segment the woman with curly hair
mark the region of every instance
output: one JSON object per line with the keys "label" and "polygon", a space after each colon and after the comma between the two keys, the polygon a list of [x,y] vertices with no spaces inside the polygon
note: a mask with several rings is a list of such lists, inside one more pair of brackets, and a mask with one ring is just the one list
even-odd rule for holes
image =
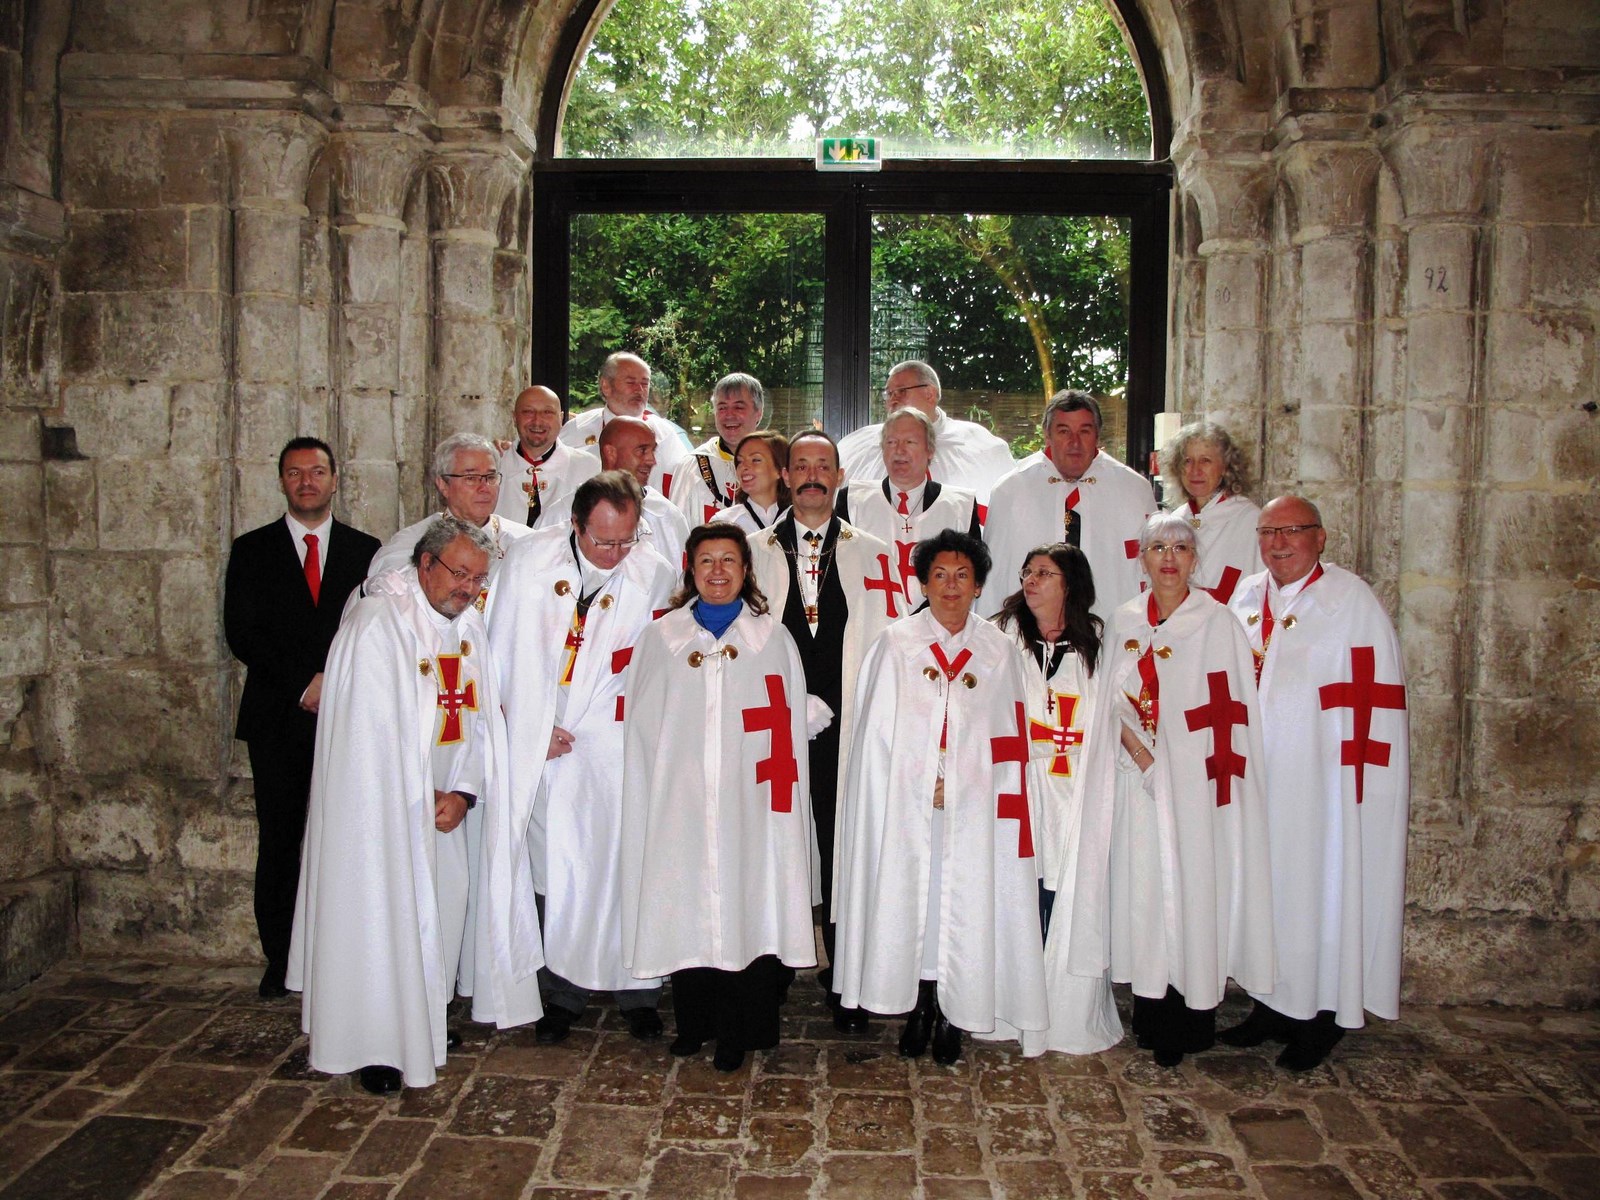
{"label": "woman with curly hair", "polygon": [[1224,428],[1206,419],[1183,426],[1162,451],[1161,465],[1166,481],[1183,499],[1171,511],[1187,520],[1196,531],[1198,558],[1193,583],[1226,605],[1241,579],[1263,570],[1255,530],[1260,508],[1244,495],[1249,487],[1248,468],[1243,452]]}

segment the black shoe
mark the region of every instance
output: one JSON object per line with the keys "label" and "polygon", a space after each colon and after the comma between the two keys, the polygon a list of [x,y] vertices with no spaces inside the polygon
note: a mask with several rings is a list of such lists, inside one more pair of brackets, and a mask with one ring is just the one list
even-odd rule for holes
{"label": "black shoe", "polygon": [[458,1050],[463,1042],[460,1034],[455,1032],[447,1032],[447,1052]]}
{"label": "black shoe", "polygon": [[1300,1072],[1309,1071],[1322,1063],[1332,1049],[1343,1037],[1344,1030],[1332,1022],[1331,1014],[1324,1013],[1311,1020],[1295,1022],[1295,1029],[1286,1046],[1277,1059],[1277,1065],[1291,1071]]}
{"label": "black shoe", "polygon": [[962,1046],[962,1030],[950,1023],[936,1004],[931,1043],[933,1062],[943,1066],[951,1066],[960,1059]]}
{"label": "black shoe", "polygon": [[663,1024],[657,1010],[653,1008],[631,1008],[621,1010],[621,1014],[632,1037],[642,1041],[650,1041],[658,1039],[663,1033]]}
{"label": "black shoe", "polygon": [[720,1041],[713,1057],[713,1066],[718,1072],[729,1073],[737,1071],[744,1064],[745,1052],[741,1049],[725,1047]]}
{"label": "black shoe", "polygon": [[543,1044],[553,1044],[561,1042],[569,1036],[572,1024],[580,1014],[552,1004],[535,1024],[535,1032],[536,1042]]}
{"label": "black shoe", "polygon": [[670,1054],[676,1057],[687,1057],[697,1054],[703,1046],[703,1040],[695,1039],[685,1035],[679,1035],[668,1047]]}
{"label": "black shoe", "polygon": [[1153,1050],[1153,1057],[1156,1065],[1166,1068],[1174,1068],[1183,1062],[1184,1054],[1183,1050],[1170,1046],[1164,1046]]}
{"label": "black shoe", "polygon": [[818,970],[815,975],[815,979],[819,987],[826,993],[831,993],[831,988],[833,973],[832,967],[830,966]]}
{"label": "black shoe", "polygon": [[288,995],[288,990],[285,984],[286,970],[269,964],[258,985],[258,995],[265,999],[275,999],[282,998]]}
{"label": "black shoe", "polygon": [[867,1012],[860,1008],[846,1008],[841,1006],[834,1009],[833,1022],[835,1028],[839,1033],[857,1035],[866,1033],[868,1028]]}
{"label": "black shoe", "polygon": [[367,1066],[359,1069],[358,1080],[361,1087],[370,1094],[381,1096],[393,1095],[400,1092],[404,1086],[400,1070],[387,1066]]}
{"label": "black shoe", "polygon": [[1286,1017],[1260,1002],[1255,1002],[1249,1016],[1239,1024],[1219,1032],[1215,1036],[1216,1040],[1226,1045],[1243,1048],[1258,1046],[1268,1041],[1287,1041],[1289,1037],[1289,1024]]}
{"label": "black shoe", "polygon": [[926,1050],[932,1034],[936,1009],[936,984],[930,980],[923,980],[919,982],[918,1002],[916,1008],[908,1018],[899,1041],[898,1049],[901,1056],[909,1058],[919,1058]]}

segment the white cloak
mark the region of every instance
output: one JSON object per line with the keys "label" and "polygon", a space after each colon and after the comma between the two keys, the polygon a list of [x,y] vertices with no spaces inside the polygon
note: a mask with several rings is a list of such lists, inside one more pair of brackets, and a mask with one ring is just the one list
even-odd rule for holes
{"label": "white cloak", "polygon": [[[599,460],[595,454],[563,444],[558,438],[548,458],[537,467],[537,483],[541,499],[540,517],[532,528],[544,528],[550,525],[549,512],[553,503],[571,495],[581,483],[601,470]],[[534,484],[536,472],[535,465],[522,455],[516,443],[500,455],[499,468],[502,476],[496,513],[518,523],[525,523],[529,508],[529,493]]]}
{"label": "white cloak", "polygon": [[[372,580],[385,572],[410,565],[413,553],[424,532],[441,514],[436,513],[398,531],[383,543],[369,565],[367,580]],[[512,544],[533,532],[519,520],[507,518],[494,513],[483,527],[496,541],[499,552],[488,562],[489,577],[475,605],[479,612],[483,612],[505,556]]]}
{"label": "white cloak", "polygon": [[890,626],[873,644],[862,667],[845,799],[839,815],[838,934],[834,981],[843,1005],[888,1015],[916,1006],[927,917],[933,805],[942,725],[948,712],[937,961],[939,1005],[952,1023],[975,1034],[1045,1028],[1047,1018],[1034,846],[1026,788],[1025,664],[1009,636],[971,614],[960,645],[972,655],[948,684],[929,649],[945,632],[928,610]]}
{"label": "white cloak", "polygon": [[[338,1074],[374,1064],[398,1067],[409,1087],[429,1086],[446,1057],[446,1007],[455,991],[455,964],[444,962],[446,941],[435,891],[435,858],[444,839],[465,839],[465,822],[446,836],[435,831],[433,754],[445,715],[440,710],[441,648],[456,643],[439,629],[414,577],[407,589],[363,598],[350,609],[330,649],[317,728],[316,756],[287,982],[302,993],[302,1026],[311,1037],[310,1060],[315,1069]],[[491,652],[481,616],[471,607],[454,622],[463,667],[475,660],[473,707],[461,709],[481,747],[482,789],[475,812],[504,805],[507,753]],[[533,974],[543,961],[536,922],[530,938],[515,946],[497,942],[490,963],[478,967],[501,985],[509,974]],[[511,907],[512,896],[492,888],[487,901],[496,910]]]}
{"label": "white cloak", "polygon": [[[975,494],[980,505],[987,506],[994,485],[1016,465],[1006,442],[980,424],[950,417],[939,407],[933,420],[936,448],[930,467],[930,476],[943,483],[968,489]],[[839,441],[839,458],[847,481],[880,481],[887,473],[881,450],[882,422],[857,429]]]}
{"label": "white cloak", "polygon": [[622,835],[623,959],[641,979],[692,967],[739,971],[768,954],[795,968],[815,965],[811,877],[812,822],[807,761],[804,674],[790,636],[775,620],[745,608],[719,640],[697,623],[689,606],[668,613],[639,636],[631,672],[627,714]]}
{"label": "white cloak", "polygon": [[[643,510],[637,531],[640,546],[648,546],[681,576],[684,552],[688,531],[681,513],[653,486],[645,491]],[[573,497],[568,495],[555,503],[548,524],[571,531],[572,505]]]}
{"label": "white cloak", "polygon": [[[694,450],[673,477],[670,499],[682,514],[689,529],[711,522],[722,511],[731,506],[738,485],[734,469],[734,455],[722,449],[720,437],[714,436]],[[707,484],[705,476],[708,471],[711,476],[711,487]]]}
{"label": "white cloak", "polygon": [[[1273,1009],[1299,1020],[1332,1010],[1340,1027],[1357,1028],[1364,1023],[1363,1009],[1390,1020],[1398,1016],[1410,773],[1403,663],[1393,625],[1365,581],[1338,566],[1323,563],[1323,575],[1284,604],[1274,589],[1275,630],[1262,663],[1260,690],[1263,716],[1278,974],[1270,993],[1259,997]],[[1271,578],[1264,572],[1246,579],[1232,603],[1254,651],[1261,644],[1261,601]],[[1376,686],[1362,689],[1375,704],[1362,737],[1350,695],[1370,675]]]}
{"label": "white cloak", "polygon": [[907,602],[901,615],[908,615],[923,599],[923,591],[912,567],[912,553],[917,542],[947,529],[969,534],[975,524],[976,497],[970,489],[942,485],[932,503],[928,503],[925,488],[917,511],[910,515],[911,532],[906,533],[905,520],[885,495],[883,480],[848,483],[845,494],[850,524],[891,545],[898,579],[902,584]]}
{"label": "white cloak", "polygon": [[1064,540],[1065,502],[1075,487],[1080,495],[1074,509],[1082,519],[1080,547],[1089,560],[1097,596],[1092,611],[1106,621],[1119,605],[1140,594],[1143,577],[1138,560],[1138,538],[1145,518],[1157,508],[1149,480],[1101,451],[1075,485],[1066,482],[1043,451],[1034,453],[995,486],[985,527],[985,540],[993,557],[992,578],[1004,582],[979,598],[979,612],[992,616],[1012,588],[1031,548]]}
{"label": "white cloak", "polygon": [[[1085,767],[1083,831],[1073,905],[1069,965],[1074,974],[1098,975],[1109,963],[1113,981],[1132,983],[1134,994],[1158,999],[1173,985],[1193,1009],[1207,1009],[1219,1003],[1230,975],[1246,989],[1270,990],[1274,972],[1271,895],[1261,727],[1250,651],[1237,621],[1205,592],[1195,588],[1166,622],[1151,630],[1148,597],[1139,597],[1118,608],[1108,634],[1096,728],[1089,737]],[[1140,696],[1139,658],[1151,646],[1159,688],[1159,722],[1152,745],[1130,697]],[[1119,742],[1122,722],[1139,734],[1153,753],[1154,765],[1142,774]],[[1227,717],[1226,744],[1220,745],[1210,714]]]}
{"label": "white cloak", "polygon": [[768,513],[749,499],[739,501],[730,507],[722,510],[713,517],[710,524],[730,524],[747,534],[755,533],[767,528],[783,518],[789,510],[775,502]]}
{"label": "white cloak", "polygon": [[[568,527],[540,530],[507,555],[504,581],[488,611],[491,644],[499,672],[508,739],[518,750],[510,764],[507,802],[485,827],[486,878],[508,873],[519,882],[533,864],[527,887],[545,896],[545,961],[555,973],[590,991],[610,991],[640,986],[623,967],[621,952],[620,877],[623,723],[629,663],[637,636],[666,605],[677,575],[647,547],[637,547],[624,558],[591,603],[576,657],[568,646],[581,580]],[[553,760],[544,757],[553,727],[558,723],[574,735],[574,750]],[[504,997],[516,1012],[535,998],[537,986],[530,978],[526,994]],[[569,664],[572,672],[559,722],[556,705]],[[492,1012],[475,994],[475,1019],[488,1020]]]}
{"label": "white cloak", "polygon": [[1255,530],[1261,509],[1246,497],[1226,494],[1213,500],[1197,515],[1188,500],[1173,510],[1194,526],[1197,540],[1197,561],[1191,576],[1191,585],[1204,588],[1220,603],[1228,605],[1244,577],[1263,570]]}
{"label": "white cloak", "polygon": [[[646,408],[641,417],[656,433],[656,463],[649,480],[649,487],[669,495],[673,477],[690,452],[691,442],[687,433],[678,425]],[[598,456],[598,441],[601,430],[613,415],[603,404],[570,416],[561,428],[557,438],[563,444],[588,451]]]}

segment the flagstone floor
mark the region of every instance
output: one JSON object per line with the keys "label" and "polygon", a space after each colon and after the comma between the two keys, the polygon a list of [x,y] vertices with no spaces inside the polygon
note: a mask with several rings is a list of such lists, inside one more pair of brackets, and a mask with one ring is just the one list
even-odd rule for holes
{"label": "flagstone floor", "polygon": [[[118,1200],[125,1197],[368,1200],[630,1197],[827,1198],[1262,1197],[1274,1200],[1511,1200],[1600,1196],[1600,1012],[1408,1008],[1404,1020],[1347,1037],[1326,1066],[1298,1078],[1273,1066],[1274,1049],[1212,1051],[1164,1071],[1127,1043],[1099,1057],[1023,1060],[999,1047],[975,1047],[952,1069],[896,1055],[897,1022],[875,1022],[866,1039],[836,1036],[809,976],[801,976],[785,1015],[785,1044],[727,1077],[713,1071],[707,1054],[681,1061],[629,1037],[612,1009],[592,1011],[564,1045],[536,1046],[530,1029],[498,1033],[463,1022],[464,1044],[434,1087],[382,1101],[307,1067],[295,1000],[259,1001],[254,970],[123,961],[71,961],[0,1001],[0,1200]],[[1239,1016],[1239,1000],[1229,999],[1222,1021]]]}

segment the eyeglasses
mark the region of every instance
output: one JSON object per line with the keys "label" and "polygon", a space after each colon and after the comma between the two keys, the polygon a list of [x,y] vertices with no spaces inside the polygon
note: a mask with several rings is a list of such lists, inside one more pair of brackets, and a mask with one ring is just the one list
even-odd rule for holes
{"label": "eyeglasses", "polygon": [[1256,534],[1260,540],[1269,540],[1278,535],[1286,537],[1296,536],[1321,527],[1317,524],[1301,524],[1277,527],[1257,527]]}
{"label": "eyeglasses", "polygon": [[624,552],[630,549],[638,543],[641,539],[636,535],[630,539],[601,541],[584,534],[584,538],[597,549],[612,552]]}
{"label": "eyeglasses", "polygon": [[1063,572],[1040,569],[1023,568],[1018,575],[1019,582],[1024,584],[1030,580],[1036,578],[1042,581],[1051,578],[1061,578]]}
{"label": "eyeglasses", "polygon": [[1145,547],[1145,552],[1161,556],[1189,555],[1195,553],[1195,547],[1188,543],[1152,543]]}
{"label": "eyeglasses", "polygon": [[501,477],[501,473],[497,470],[483,473],[468,473],[446,474],[439,477],[448,480],[463,480],[474,486],[485,486],[497,483]]}
{"label": "eyeglasses", "polygon": [[912,384],[896,388],[884,388],[883,397],[887,402],[895,402],[910,392],[933,386],[927,383]]}
{"label": "eyeglasses", "polygon": [[489,577],[487,573],[471,574],[466,569],[453,567],[441,558],[433,558],[433,562],[444,569],[459,584],[466,584],[475,589],[481,589]]}

